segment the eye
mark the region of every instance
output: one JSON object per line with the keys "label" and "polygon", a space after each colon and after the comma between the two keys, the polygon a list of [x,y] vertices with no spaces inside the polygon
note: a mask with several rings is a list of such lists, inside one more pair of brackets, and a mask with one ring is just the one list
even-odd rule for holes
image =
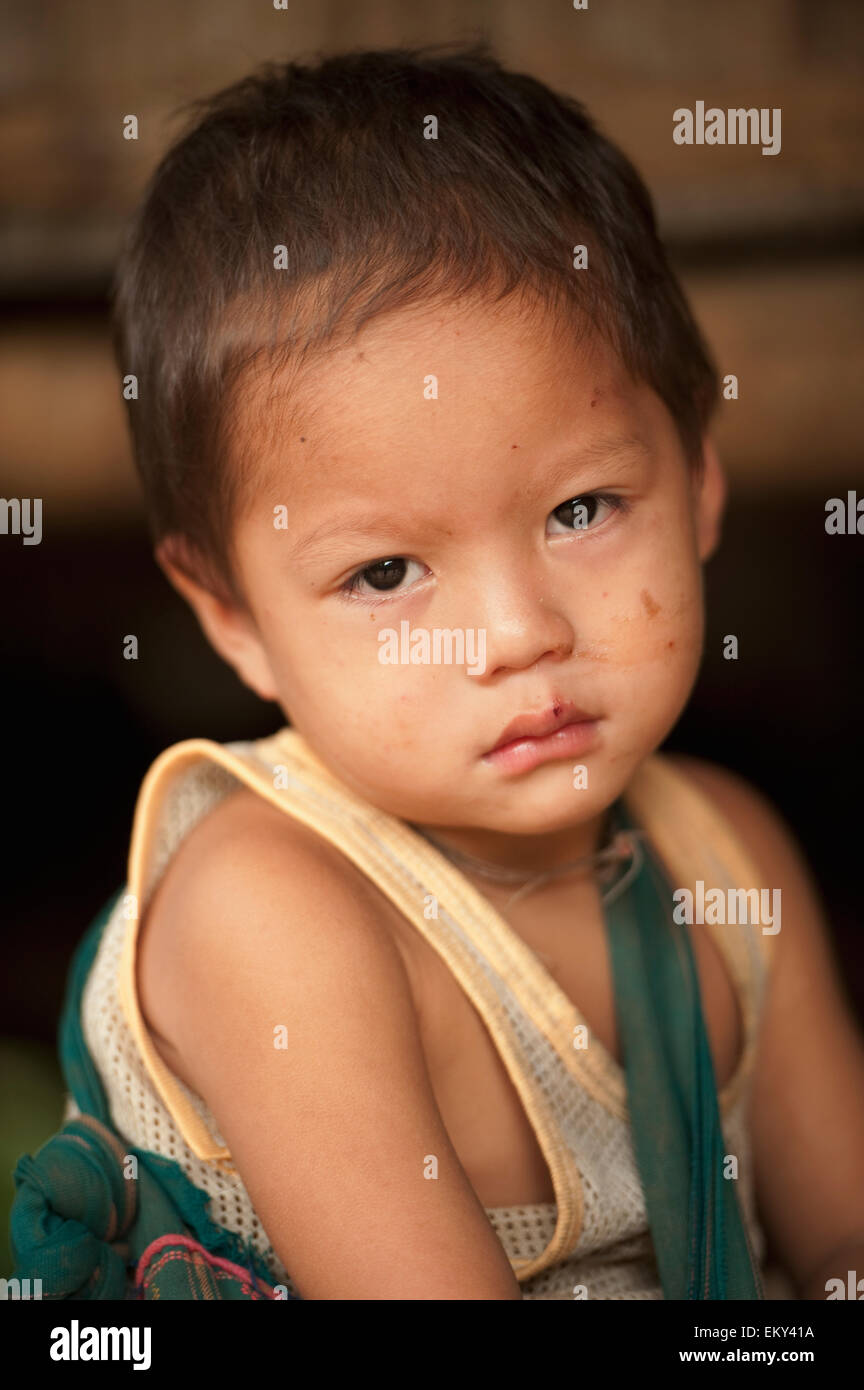
{"label": "eye", "polygon": [[410,565],[415,565],[421,572],[425,567],[416,562],[402,557],[388,557],[376,561],[355,572],[341,587],[342,593],[354,597],[364,597],[368,591],[364,591],[361,586],[367,583],[371,588],[371,592],[383,595],[398,589],[405,577]]}
{"label": "eye", "polygon": [[620,495],[596,493],[590,493],[575,496],[563,503],[550,514],[568,530],[574,532],[599,529],[595,523],[599,517],[601,522],[617,511],[625,512],[628,505]]}

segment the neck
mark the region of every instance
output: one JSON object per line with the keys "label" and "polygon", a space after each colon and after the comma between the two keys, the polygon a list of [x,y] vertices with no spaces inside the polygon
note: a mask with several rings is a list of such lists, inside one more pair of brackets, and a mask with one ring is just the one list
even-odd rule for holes
{"label": "neck", "polygon": [[470,856],[488,866],[531,874],[542,874],[596,853],[607,845],[609,838],[609,813],[607,809],[589,822],[538,835],[515,835],[474,827],[458,827],[415,823],[414,828],[427,835],[443,849]]}

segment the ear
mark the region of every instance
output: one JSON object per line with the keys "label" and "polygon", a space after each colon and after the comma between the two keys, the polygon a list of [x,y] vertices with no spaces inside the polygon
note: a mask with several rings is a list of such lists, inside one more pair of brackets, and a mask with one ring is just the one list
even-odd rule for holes
{"label": "ear", "polygon": [[210,644],[235,671],[241,680],[264,700],[277,701],[278,697],[268,657],[252,615],[238,602],[220,595],[194,576],[197,568],[183,537],[169,536],[161,541],[155,550],[155,558],[172,585],[191,606]]}
{"label": "ear", "polygon": [[703,441],[703,467],[701,479],[693,485],[699,489],[696,501],[697,539],[700,560],[704,562],[713,554],[719,543],[727,495],[726,477],[713,443],[706,435]]}

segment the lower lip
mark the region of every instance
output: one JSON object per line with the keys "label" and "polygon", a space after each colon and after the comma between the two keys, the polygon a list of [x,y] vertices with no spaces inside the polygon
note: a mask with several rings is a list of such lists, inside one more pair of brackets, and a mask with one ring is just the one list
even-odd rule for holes
{"label": "lower lip", "polygon": [[516,739],[483,756],[482,760],[507,772],[520,772],[529,771],[539,765],[556,759],[579,756],[588,750],[594,741],[599,721],[592,719],[572,723],[542,737]]}

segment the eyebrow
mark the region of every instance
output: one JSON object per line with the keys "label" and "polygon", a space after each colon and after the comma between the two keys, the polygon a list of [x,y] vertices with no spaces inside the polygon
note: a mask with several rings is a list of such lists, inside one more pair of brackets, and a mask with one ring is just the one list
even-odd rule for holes
{"label": "eyebrow", "polygon": [[601,437],[580,449],[565,453],[538,476],[536,488],[530,485],[524,491],[529,496],[552,485],[571,481],[580,469],[604,464],[611,473],[620,474],[632,471],[635,467],[651,458],[652,452],[647,443],[638,435],[627,434]]}
{"label": "eyebrow", "polygon": [[[651,449],[640,437],[633,435],[617,435],[598,439],[582,449],[563,454],[557,462],[540,473],[535,484],[526,486],[523,495],[529,497],[572,478],[578,469],[604,463],[617,474],[628,472],[651,456]],[[352,539],[372,542],[379,537],[385,542],[398,528],[408,530],[420,521],[401,515],[397,520],[364,509],[353,513],[347,512],[335,521],[329,518],[298,542],[291,550],[291,559],[294,564],[316,549],[326,550],[327,543],[350,534]],[[422,523],[430,531],[445,533],[447,528],[423,518]]]}

